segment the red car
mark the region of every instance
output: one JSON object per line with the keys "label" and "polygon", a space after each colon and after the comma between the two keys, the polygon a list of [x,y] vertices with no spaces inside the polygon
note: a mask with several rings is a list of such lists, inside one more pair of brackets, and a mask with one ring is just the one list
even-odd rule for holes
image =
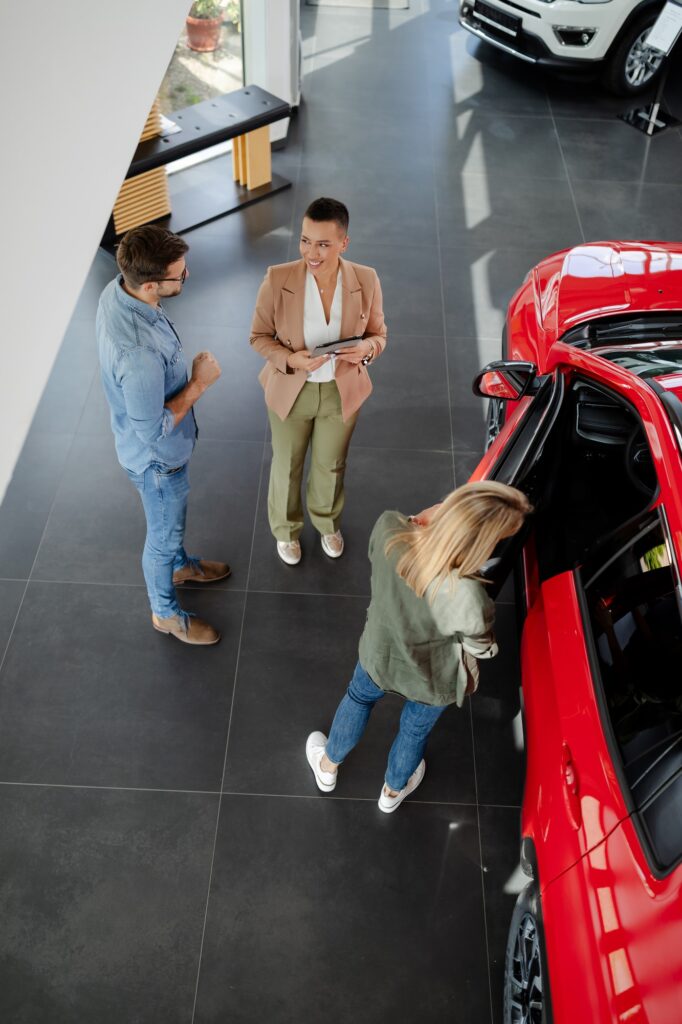
{"label": "red car", "polygon": [[682,435],[682,243],[591,243],[550,256],[533,269],[510,303],[501,361],[487,366],[476,379],[474,391],[489,398],[489,447],[473,478],[502,480],[526,491],[536,509],[524,536],[507,541],[487,568],[495,587],[519,564],[524,618],[521,644],[522,696],[527,763],[522,815],[521,862],[530,879],[517,902],[509,932],[505,982],[505,1024],[682,1024]]}

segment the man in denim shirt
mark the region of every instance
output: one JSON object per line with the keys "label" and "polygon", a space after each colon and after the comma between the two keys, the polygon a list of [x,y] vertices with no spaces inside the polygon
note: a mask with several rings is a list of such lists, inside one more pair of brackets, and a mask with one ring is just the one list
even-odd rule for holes
{"label": "man in denim shirt", "polygon": [[142,565],[151,607],[153,627],[188,644],[214,644],[220,639],[219,633],[207,623],[180,610],[174,586],[188,581],[205,583],[223,579],[231,573],[228,564],[188,557],[183,545],[189,485],[188,463],[198,436],[193,404],[220,375],[220,367],[211,353],[203,352],[195,357],[189,381],[182,345],[160,302],[180,293],[188,273],[184,257],[189,247],[182,238],[158,226],[146,225],[128,231],[118,246],[117,260],[121,275],[111,282],[101,294],[97,316],[97,332],[103,387],[109,404],[118,460],[141,495],[147,526]]}

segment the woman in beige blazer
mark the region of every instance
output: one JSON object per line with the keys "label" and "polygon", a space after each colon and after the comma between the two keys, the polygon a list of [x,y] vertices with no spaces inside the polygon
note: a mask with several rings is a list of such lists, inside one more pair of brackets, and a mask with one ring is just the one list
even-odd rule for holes
{"label": "woman in beige blazer", "polygon": [[[279,556],[290,566],[299,563],[301,556],[300,536],[304,521],[301,494],[302,475],[307,449],[312,451],[306,490],[307,507],[312,523],[321,535],[322,548],[331,559],[342,555],[344,543],[339,524],[344,502],[344,475],[348,448],[360,407],[373,389],[366,366],[383,352],[387,339],[378,274],[371,268],[351,263],[341,257],[348,247],[348,211],[342,202],[320,197],[309,206],[303,218],[299,260],[269,268],[258,294],[249,343],[268,361],[259,376],[263,388],[271,427],[273,452],[268,499],[269,520]],[[332,355],[312,355],[312,350],[323,342],[357,337],[359,342]]]}

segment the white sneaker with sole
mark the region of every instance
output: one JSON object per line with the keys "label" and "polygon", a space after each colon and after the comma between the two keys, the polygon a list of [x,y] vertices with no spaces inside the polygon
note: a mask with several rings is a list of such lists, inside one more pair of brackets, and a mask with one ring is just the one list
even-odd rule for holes
{"label": "white sneaker with sole", "polygon": [[321,771],[320,763],[326,749],[327,737],[322,733],[317,731],[310,734],[306,743],[306,756],[309,764],[314,774],[317,785],[320,790],[324,792],[329,792],[333,791],[336,785],[337,777],[338,772],[333,773]]}
{"label": "white sneaker with sole", "polygon": [[282,560],[289,565],[295,565],[299,563],[301,559],[301,543],[297,540],[285,542],[277,541],[277,553]]}
{"label": "white sneaker with sole", "polygon": [[378,803],[380,810],[386,813],[391,813],[399,807],[403,800],[419,786],[425,775],[425,762],[423,759],[410,777],[405,787],[394,796],[389,796],[386,791],[386,785],[383,786]]}
{"label": "white sneaker with sole", "polygon": [[331,558],[338,558],[343,554],[344,548],[344,540],[340,530],[337,530],[335,533],[327,535],[321,535],[321,544],[324,552]]}

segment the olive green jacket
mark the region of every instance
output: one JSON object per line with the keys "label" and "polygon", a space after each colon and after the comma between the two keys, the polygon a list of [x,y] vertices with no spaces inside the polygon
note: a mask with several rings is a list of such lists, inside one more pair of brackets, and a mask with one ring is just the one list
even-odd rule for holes
{"label": "olive green jacket", "polygon": [[452,574],[437,592],[431,604],[428,593],[422,599],[398,576],[395,567],[400,551],[396,547],[386,556],[385,546],[392,533],[406,527],[408,521],[400,512],[384,512],[375,525],[369,541],[369,556],[371,563],[371,598],[365,627],[359,645],[359,659],[365,670],[382,690],[397,693],[407,699],[432,706],[441,706],[455,703],[461,707],[465,696],[474,692],[478,685],[478,659],[492,657],[498,652],[492,629],[494,618],[494,604],[480,582]]}

